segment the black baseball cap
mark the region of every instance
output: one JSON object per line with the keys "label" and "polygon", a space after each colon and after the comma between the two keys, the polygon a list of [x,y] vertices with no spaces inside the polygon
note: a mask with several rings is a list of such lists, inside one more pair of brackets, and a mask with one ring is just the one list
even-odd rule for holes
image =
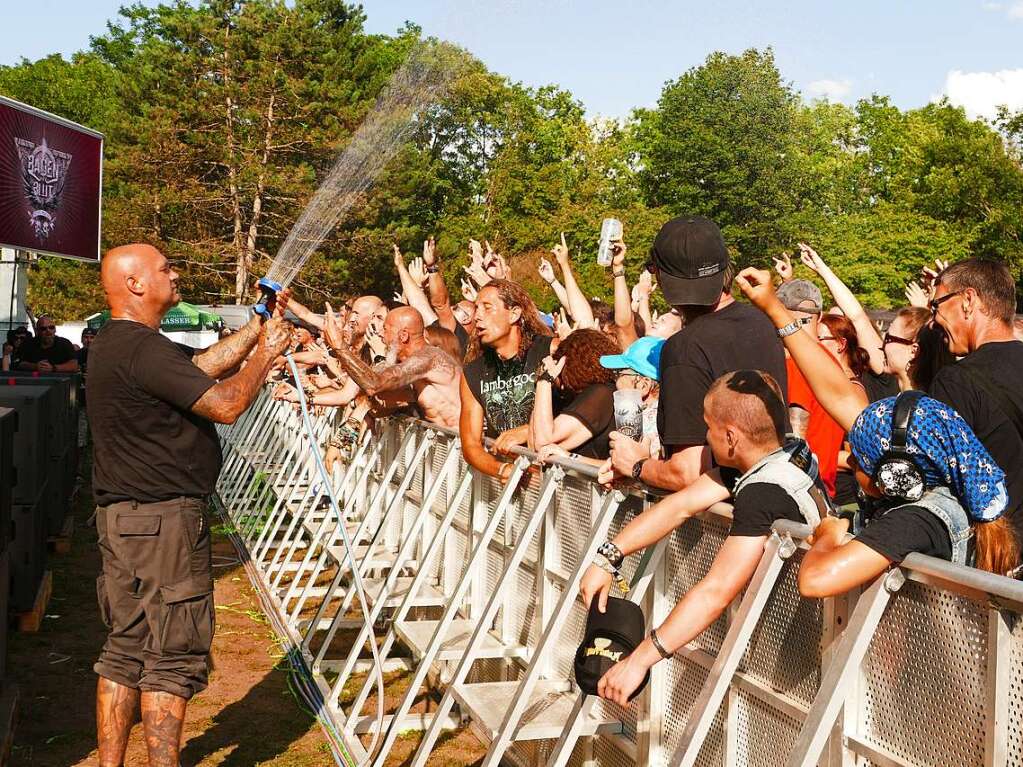
{"label": "black baseball cap", "polygon": [[[629,600],[613,597],[607,599],[606,612],[600,613],[598,606],[598,597],[594,597],[589,609],[583,642],[576,651],[574,666],[575,679],[580,689],[590,695],[596,695],[599,681],[616,663],[623,659],[643,641],[645,630],[645,621],[641,608]],[[630,700],[640,693],[649,681],[649,671],[643,681],[631,696]]]}
{"label": "black baseball cap", "polygon": [[724,274],[730,260],[720,229],[713,221],[702,216],[686,215],[669,220],[662,226],[655,239],[652,249],[653,261],[657,268],[660,287],[668,303],[673,306],[711,306],[719,300],[724,284]]}

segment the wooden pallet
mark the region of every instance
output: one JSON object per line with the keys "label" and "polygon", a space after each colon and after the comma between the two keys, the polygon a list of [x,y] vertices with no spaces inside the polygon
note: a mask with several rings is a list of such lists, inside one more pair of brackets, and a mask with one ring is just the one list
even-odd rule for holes
{"label": "wooden pallet", "polygon": [[33,633],[39,631],[52,593],[52,571],[45,571],[41,580],[32,609],[18,614],[17,628],[19,632]]}
{"label": "wooden pallet", "polygon": [[48,537],[47,542],[50,550],[57,554],[65,554],[70,553],[74,529],[74,516],[68,515],[65,520],[59,534]]}
{"label": "wooden pallet", "polygon": [[4,766],[10,763],[16,721],[17,717],[19,698],[18,687],[7,679],[0,690],[0,767]]}

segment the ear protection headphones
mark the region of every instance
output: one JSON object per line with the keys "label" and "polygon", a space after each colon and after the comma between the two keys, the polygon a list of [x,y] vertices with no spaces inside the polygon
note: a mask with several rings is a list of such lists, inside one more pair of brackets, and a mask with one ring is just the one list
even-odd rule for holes
{"label": "ear protection headphones", "polygon": [[923,397],[923,393],[918,391],[907,391],[897,395],[892,420],[891,441],[889,449],[882,455],[873,473],[873,479],[883,496],[892,499],[908,501],[916,501],[920,499],[927,488],[924,474],[907,448],[908,435],[914,411],[919,400]]}

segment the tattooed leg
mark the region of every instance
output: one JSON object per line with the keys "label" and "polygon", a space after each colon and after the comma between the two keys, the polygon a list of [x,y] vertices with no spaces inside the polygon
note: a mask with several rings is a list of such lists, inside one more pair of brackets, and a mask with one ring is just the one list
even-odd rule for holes
{"label": "tattooed leg", "polygon": [[142,719],[147,747],[150,767],[178,767],[178,760],[187,700],[167,692],[153,691],[144,691],[141,696]]}
{"label": "tattooed leg", "polygon": [[100,767],[122,767],[130,731],[135,721],[135,715],[139,701],[139,691],[112,681],[101,676],[97,682],[96,706],[98,745]]}

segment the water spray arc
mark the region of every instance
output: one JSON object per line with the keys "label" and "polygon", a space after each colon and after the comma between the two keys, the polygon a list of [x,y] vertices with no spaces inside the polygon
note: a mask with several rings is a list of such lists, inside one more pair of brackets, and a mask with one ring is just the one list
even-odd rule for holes
{"label": "water spray arc", "polygon": [[289,233],[259,284],[262,295],[255,307],[257,313],[266,316],[267,304],[274,294],[289,286],[308,259],[334,227],[363,199],[365,194],[400,148],[409,140],[420,115],[443,98],[456,72],[450,51],[437,44],[422,43],[413,48],[405,62],[396,70],[374,106],[330,171]]}

